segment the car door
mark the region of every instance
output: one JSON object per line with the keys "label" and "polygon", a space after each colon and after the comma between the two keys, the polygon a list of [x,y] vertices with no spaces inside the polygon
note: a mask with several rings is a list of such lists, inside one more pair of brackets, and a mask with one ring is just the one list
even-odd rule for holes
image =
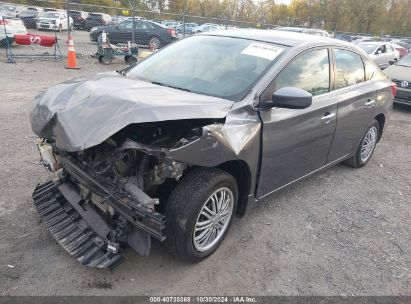
{"label": "car door", "polygon": [[329,97],[330,86],[332,79],[329,51],[326,47],[318,49],[312,49],[296,56],[274,79],[260,97],[260,101],[270,100],[274,92],[282,87],[296,87],[307,91],[314,95],[311,107],[304,109],[273,108],[269,110],[261,110],[260,115],[263,124],[262,141],[262,153],[260,177],[257,196],[261,197],[294,181],[324,166],[331,146],[336,124],[337,107],[335,101]]}
{"label": "car door", "polygon": [[338,110],[336,131],[328,159],[329,163],[345,157],[353,153],[356,148],[366,129],[370,120],[373,116],[376,103],[376,91],[375,87],[366,81],[364,63],[362,57],[357,53],[350,50],[335,48],[333,51],[335,66],[335,81],[333,91],[334,97],[337,103]]}
{"label": "car door", "polygon": [[383,45],[380,45],[375,51],[372,56],[374,61],[379,67],[383,67],[385,63],[386,59],[386,58]]}
{"label": "car door", "polygon": [[127,43],[128,41],[132,41],[132,21],[122,21],[124,22],[120,22],[117,26],[114,26],[114,30],[113,34],[114,38],[117,43]]}

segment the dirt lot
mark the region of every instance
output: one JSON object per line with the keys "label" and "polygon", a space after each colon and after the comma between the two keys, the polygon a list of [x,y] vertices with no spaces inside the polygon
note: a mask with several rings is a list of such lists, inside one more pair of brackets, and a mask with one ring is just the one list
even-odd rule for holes
{"label": "dirt lot", "polygon": [[411,109],[395,106],[390,121],[371,161],[365,168],[355,170],[343,165],[336,166],[277,193],[252,210],[242,219],[236,219],[225,241],[217,252],[202,263],[193,265],[182,264],[166,253],[158,243],[154,243],[150,256],[143,258],[128,249],[125,254],[126,261],[112,272],[85,268],[72,258],[55,242],[39,219],[31,200],[31,193],[36,184],[46,180],[47,174],[38,162],[39,158],[34,143],[35,137],[30,128],[29,117],[33,96],[50,85],[74,77],[118,68],[122,65],[102,66],[90,60],[80,59],[81,70],[65,70],[61,62],[20,60],[17,64],[4,64],[5,57],[1,53],[0,58],[0,246],[0,295],[151,295],[155,294],[178,295],[242,294],[259,295],[411,295],[410,255],[411,251],[411,191],[410,187],[411,157]]}

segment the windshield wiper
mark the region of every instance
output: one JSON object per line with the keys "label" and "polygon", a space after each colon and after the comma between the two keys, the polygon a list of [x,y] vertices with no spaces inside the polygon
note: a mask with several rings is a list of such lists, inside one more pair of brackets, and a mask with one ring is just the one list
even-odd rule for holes
{"label": "windshield wiper", "polygon": [[154,84],[167,87],[180,90],[188,92],[192,92],[191,90],[187,89],[174,86],[170,85],[155,81],[154,81],[150,83]]}
{"label": "windshield wiper", "polygon": [[410,67],[411,67],[411,66],[407,65],[395,64],[397,66]]}

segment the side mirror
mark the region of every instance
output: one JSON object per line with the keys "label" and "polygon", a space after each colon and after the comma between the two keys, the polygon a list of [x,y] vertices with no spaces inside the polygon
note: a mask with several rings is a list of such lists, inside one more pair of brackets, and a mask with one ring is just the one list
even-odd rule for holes
{"label": "side mirror", "polygon": [[396,63],[396,60],[389,60],[389,65],[392,65]]}
{"label": "side mirror", "polygon": [[283,87],[274,92],[272,96],[272,100],[263,102],[259,105],[264,109],[269,109],[275,107],[281,108],[298,109],[304,109],[309,107],[312,103],[312,94],[304,90],[298,88],[292,87]]}
{"label": "side mirror", "polygon": [[382,54],[382,51],[380,49],[376,51],[377,56],[378,55]]}

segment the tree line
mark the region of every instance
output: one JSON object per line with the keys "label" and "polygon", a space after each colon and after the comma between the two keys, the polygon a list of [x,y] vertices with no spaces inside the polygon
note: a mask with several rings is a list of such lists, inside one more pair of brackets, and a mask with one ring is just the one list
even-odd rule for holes
{"label": "tree line", "polygon": [[[231,20],[248,22],[258,27],[270,27],[270,25],[293,26],[301,26],[319,28],[331,31],[345,32],[366,33],[377,35],[385,34],[411,36],[411,0],[292,0],[289,5],[280,3],[274,0],[153,0],[68,0],[81,4],[85,4],[125,7],[133,6],[136,10],[153,11],[158,18],[167,18],[168,14],[181,15],[183,11],[188,15],[192,15],[207,18],[217,18],[221,20]],[[28,0],[18,0],[14,2],[26,3],[41,2],[44,7],[44,1]]]}

